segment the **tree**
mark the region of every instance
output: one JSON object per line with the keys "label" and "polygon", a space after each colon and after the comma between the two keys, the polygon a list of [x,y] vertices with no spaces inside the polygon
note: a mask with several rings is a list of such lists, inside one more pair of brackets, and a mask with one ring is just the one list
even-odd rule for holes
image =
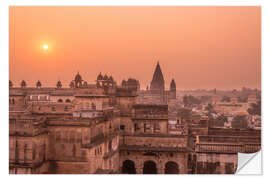
{"label": "tree", "polygon": [[213,105],[210,103],[208,103],[208,104],[205,108],[206,111],[208,111],[208,113],[214,113],[215,111]]}
{"label": "tree", "polygon": [[186,94],[183,98],[183,102],[185,107],[188,107],[194,104],[198,104],[197,105],[201,103],[201,100],[193,96],[189,95],[187,96]]}
{"label": "tree", "polygon": [[226,96],[222,96],[224,97],[221,99],[221,102],[230,102],[231,101],[230,97]]}
{"label": "tree", "polygon": [[210,101],[211,100],[211,96],[202,96],[201,95],[200,100],[202,103],[206,103]]}
{"label": "tree", "polygon": [[215,120],[214,118],[214,125],[218,127],[223,127],[225,122],[228,122],[228,118],[226,116],[222,115],[218,116]]}
{"label": "tree", "polygon": [[232,128],[239,129],[247,128],[248,126],[248,122],[246,116],[247,115],[238,115],[234,117],[231,124],[232,126]]}
{"label": "tree", "polygon": [[177,113],[177,116],[181,118],[182,119],[186,119],[190,117],[191,115],[191,109],[185,108],[180,108]]}
{"label": "tree", "polygon": [[248,97],[246,96],[239,96],[238,98],[238,102],[246,103],[248,99]]}
{"label": "tree", "polygon": [[258,101],[257,104],[253,103],[252,103],[250,108],[247,109],[247,112],[251,115],[261,115],[261,101]]}

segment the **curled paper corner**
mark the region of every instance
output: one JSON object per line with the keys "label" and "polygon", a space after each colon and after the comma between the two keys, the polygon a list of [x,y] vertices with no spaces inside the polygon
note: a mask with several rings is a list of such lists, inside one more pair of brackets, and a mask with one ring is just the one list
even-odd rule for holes
{"label": "curled paper corner", "polygon": [[235,174],[247,175],[251,174],[254,175],[260,175],[262,174],[261,157],[261,150],[255,153],[248,153],[250,154],[244,153],[238,153],[238,164],[237,169]]}

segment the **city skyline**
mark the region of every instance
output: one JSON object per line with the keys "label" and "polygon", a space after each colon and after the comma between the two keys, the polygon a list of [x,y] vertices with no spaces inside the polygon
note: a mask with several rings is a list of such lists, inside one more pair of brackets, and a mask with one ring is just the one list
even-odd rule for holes
{"label": "city skyline", "polygon": [[194,89],[239,89],[243,86],[260,89],[261,83],[260,11],[260,7],[123,7],[10,7],[10,78],[17,87],[23,79],[30,86],[34,86],[39,79],[44,87],[54,87],[57,81],[61,79],[63,86],[67,87],[78,70],[86,82],[93,83],[99,73],[110,75],[120,84],[123,79],[134,78],[138,79],[143,90],[150,83],[156,62],[159,61],[164,75],[166,90],[173,77],[177,84],[177,90]]}

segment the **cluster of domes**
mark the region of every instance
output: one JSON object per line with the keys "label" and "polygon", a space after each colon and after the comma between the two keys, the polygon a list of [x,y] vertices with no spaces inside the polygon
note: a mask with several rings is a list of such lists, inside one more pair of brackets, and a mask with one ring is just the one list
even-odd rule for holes
{"label": "cluster of domes", "polygon": [[[109,87],[116,86],[116,82],[115,82],[113,77],[106,74],[104,76],[100,73],[97,77],[97,86],[100,87]],[[69,85],[71,89],[72,88],[87,88],[88,86],[88,85],[87,81],[84,81],[82,77],[78,72],[75,76],[74,80],[71,81]],[[61,87],[62,89],[62,84],[60,80],[58,80],[56,84],[56,88],[60,89]],[[27,86],[26,81],[22,80],[20,84],[21,86],[21,88],[25,88]],[[39,88],[41,88],[42,85],[40,80],[39,79],[36,83],[36,87]],[[9,88],[11,88],[13,87],[13,83],[10,79],[9,81]],[[132,79],[129,79],[129,81],[132,81]]]}
{"label": "cluster of domes", "polygon": [[59,80],[56,85],[58,87],[56,88],[61,88],[62,86],[62,84],[60,80]]}
{"label": "cluster of domes", "polygon": [[37,84],[36,82],[36,87],[39,88],[41,88],[42,85],[40,81],[38,80]]}
{"label": "cluster of domes", "polygon": [[129,78],[126,82],[125,78],[123,81],[122,79],[122,85],[121,83],[122,87],[130,89],[139,89],[140,87],[139,81],[135,79],[131,78]]}
{"label": "cluster of domes", "polygon": [[80,72],[78,72],[75,77],[74,80],[71,81],[69,85],[71,89],[72,88],[86,88],[88,85],[86,81],[84,81],[79,73]]}
{"label": "cluster of domes", "polygon": [[98,87],[107,86],[115,86],[116,84],[116,82],[115,82],[113,77],[112,76],[108,76],[106,73],[104,76],[101,74],[101,71],[97,77],[97,79],[96,83],[97,81],[97,85]]}
{"label": "cluster of domes", "polygon": [[112,76],[110,76],[108,77],[106,73],[104,76],[101,74],[101,71],[100,73],[97,77],[97,81],[109,81],[114,82],[114,80]]}

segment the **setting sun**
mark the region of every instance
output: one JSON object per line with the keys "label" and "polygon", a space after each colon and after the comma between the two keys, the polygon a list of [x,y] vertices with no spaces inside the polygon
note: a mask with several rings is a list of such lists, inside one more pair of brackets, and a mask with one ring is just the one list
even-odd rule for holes
{"label": "setting sun", "polygon": [[43,47],[44,50],[48,50],[48,45],[46,44],[44,44]]}

